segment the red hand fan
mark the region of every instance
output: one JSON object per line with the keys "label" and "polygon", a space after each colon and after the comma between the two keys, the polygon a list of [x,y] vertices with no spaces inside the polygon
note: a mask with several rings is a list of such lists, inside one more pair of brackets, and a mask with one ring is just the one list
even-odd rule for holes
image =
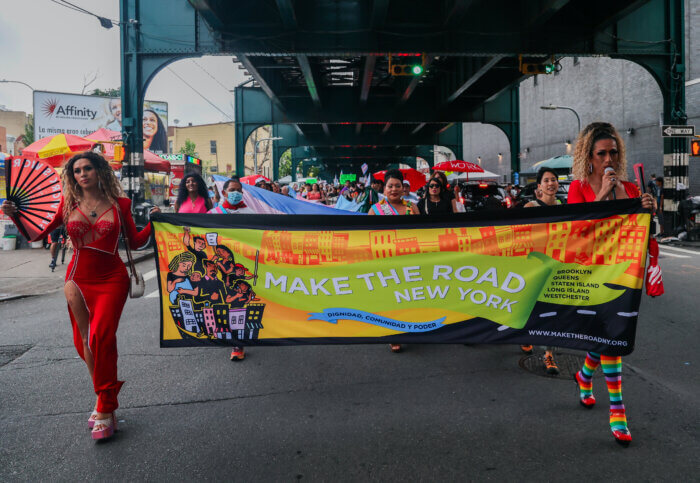
{"label": "red hand fan", "polygon": [[61,199],[61,190],[60,177],[54,168],[43,162],[16,157],[5,159],[7,199],[15,203],[18,211],[12,219],[20,231],[28,240],[35,240],[55,218]]}

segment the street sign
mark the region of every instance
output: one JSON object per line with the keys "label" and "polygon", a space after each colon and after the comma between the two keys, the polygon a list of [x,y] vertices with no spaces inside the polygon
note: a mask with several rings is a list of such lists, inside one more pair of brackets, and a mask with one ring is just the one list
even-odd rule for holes
{"label": "street sign", "polygon": [[695,137],[695,125],[662,125],[662,137]]}

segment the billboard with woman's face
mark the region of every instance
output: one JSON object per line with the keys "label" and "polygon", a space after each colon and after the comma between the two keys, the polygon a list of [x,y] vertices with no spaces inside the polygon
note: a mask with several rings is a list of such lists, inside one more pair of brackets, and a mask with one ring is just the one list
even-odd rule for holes
{"label": "billboard with woman's face", "polygon": [[[121,98],[113,98],[39,91],[34,91],[34,112],[35,134],[37,139],[63,133],[85,136],[101,128],[122,132],[122,119]],[[144,101],[142,121],[144,138],[144,148],[157,153],[167,152],[168,106],[166,102],[154,101]]]}

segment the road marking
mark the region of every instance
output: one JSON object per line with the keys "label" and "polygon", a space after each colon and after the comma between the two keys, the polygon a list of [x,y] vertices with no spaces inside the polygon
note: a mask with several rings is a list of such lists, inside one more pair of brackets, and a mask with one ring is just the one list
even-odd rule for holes
{"label": "road marking", "polygon": [[144,277],[144,281],[147,281],[155,277],[156,275],[156,270],[154,269],[144,274],[143,279]]}
{"label": "road marking", "polygon": [[625,317],[636,317],[638,314],[638,312],[618,312],[617,315]]}
{"label": "road marking", "polygon": [[585,315],[595,315],[596,313],[596,311],[586,310],[581,309],[577,310],[577,313]]}
{"label": "road marking", "polygon": [[681,248],[670,246],[662,245],[661,244],[660,249],[665,249],[695,255],[700,255],[700,252]]}
{"label": "road marking", "polygon": [[144,297],[146,298],[155,298],[159,296],[159,291],[157,290],[153,292],[152,292]]}
{"label": "road marking", "polygon": [[676,258],[690,258],[690,257],[686,255],[682,255],[666,252],[662,250],[660,250],[660,255]]}
{"label": "road marking", "polygon": [[555,316],[558,314],[555,312],[548,312],[546,313],[542,313],[538,316],[542,318],[547,317]]}

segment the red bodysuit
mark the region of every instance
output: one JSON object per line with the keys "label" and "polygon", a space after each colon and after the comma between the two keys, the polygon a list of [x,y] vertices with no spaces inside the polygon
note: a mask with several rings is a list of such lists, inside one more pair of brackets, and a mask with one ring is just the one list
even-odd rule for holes
{"label": "red bodysuit", "polygon": [[[145,244],[151,232],[151,224],[138,233],[131,214],[131,201],[126,198],[119,198],[118,206],[112,206],[93,221],[76,206],[65,224],[67,232],[75,249],[72,260],[67,268],[66,283],[74,283],[82,294],[89,316],[89,330],[88,345],[94,361],[93,383],[98,399],[97,412],[112,413],[118,406],[117,396],[124,381],[117,380],[117,348],[116,333],[119,321],[128,293],[130,283],[126,268],[118,253],[118,241],[120,233],[120,218],[124,222],[131,249],[135,249]],[[74,344],[80,356],[84,359],[82,338],[72,311],[68,308],[73,330]],[[64,223],[62,200],[56,218],[38,238]]]}

